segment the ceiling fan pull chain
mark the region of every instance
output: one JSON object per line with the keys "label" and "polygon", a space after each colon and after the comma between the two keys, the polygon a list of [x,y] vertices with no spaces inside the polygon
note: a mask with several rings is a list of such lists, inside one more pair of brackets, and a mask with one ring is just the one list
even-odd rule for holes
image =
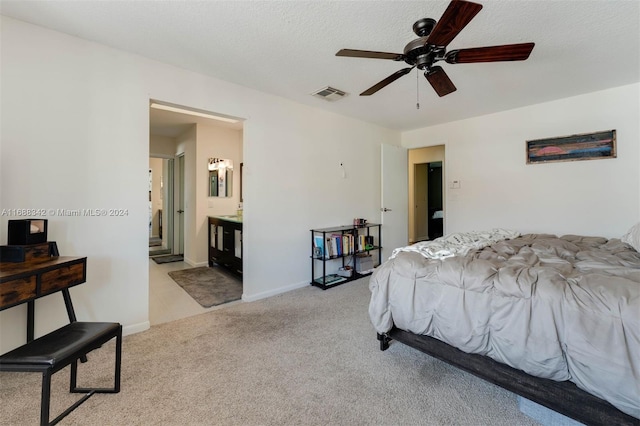
{"label": "ceiling fan pull chain", "polygon": [[419,99],[419,71],[417,71],[416,74],[416,101],[417,101],[416,105],[416,109],[420,110],[418,109],[420,108]]}

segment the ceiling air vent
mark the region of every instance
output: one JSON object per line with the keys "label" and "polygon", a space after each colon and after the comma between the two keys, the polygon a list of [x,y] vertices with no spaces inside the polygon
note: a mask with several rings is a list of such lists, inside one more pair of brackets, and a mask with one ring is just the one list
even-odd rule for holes
{"label": "ceiling air vent", "polygon": [[328,86],[321,89],[311,94],[314,96],[324,99],[328,101],[335,101],[340,99],[345,96],[346,96],[346,92]]}

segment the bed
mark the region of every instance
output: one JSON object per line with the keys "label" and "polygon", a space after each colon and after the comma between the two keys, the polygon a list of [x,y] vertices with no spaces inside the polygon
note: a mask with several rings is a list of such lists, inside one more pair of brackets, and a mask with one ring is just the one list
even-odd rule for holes
{"label": "bed", "polygon": [[452,234],[438,239],[394,250],[392,256],[375,270],[369,285],[371,292],[369,314],[383,349],[394,339],[466,370],[542,405],[587,424],[640,424],[640,275],[640,254],[625,240],[571,235],[530,234],[522,235],[509,230],[496,229],[488,232]]}

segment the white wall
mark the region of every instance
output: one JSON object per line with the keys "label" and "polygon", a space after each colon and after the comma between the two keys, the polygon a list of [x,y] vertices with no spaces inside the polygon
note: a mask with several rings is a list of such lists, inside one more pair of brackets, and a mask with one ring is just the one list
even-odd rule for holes
{"label": "white wall", "polygon": [[[409,148],[446,144],[445,176],[448,184],[451,180],[461,180],[461,189],[447,189],[445,215],[448,232],[505,227],[525,232],[545,232],[559,234],[575,234],[619,237],[640,219],[640,149],[639,112],[640,84],[631,85],[494,114],[407,132],[402,135],[402,145]],[[617,129],[617,159],[609,159],[526,165],[525,160],[525,144],[527,140],[599,131]]]}
{"label": "white wall", "polygon": [[176,143],[174,138],[164,136],[154,135],[149,135],[149,149],[151,157],[172,158],[174,157],[176,150]]}
{"label": "white wall", "polygon": [[[250,300],[309,284],[310,228],[349,223],[353,217],[379,218],[380,196],[380,143],[400,144],[400,133],[269,95],[25,23],[1,17],[1,164],[0,203],[3,208],[127,208],[127,217],[49,217],[49,239],[58,242],[61,254],[88,256],[88,282],[71,290],[78,318],[88,320],[109,320],[123,322],[126,334],[148,328],[148,168],[149,146],[149,98],[245,118],[244,137],[244,299]],[[24,306],[0,312],[0,352],[24,342]],[[62,298],[54,294],[37,303],[36,331],[37,335],[66,323]],[[0,219],[0,240],[6,241],[7,216]],[[340,176],[339,161],[343,161],[349,174],[346,180]],[[188,257],[198,248],[189,248]]]}

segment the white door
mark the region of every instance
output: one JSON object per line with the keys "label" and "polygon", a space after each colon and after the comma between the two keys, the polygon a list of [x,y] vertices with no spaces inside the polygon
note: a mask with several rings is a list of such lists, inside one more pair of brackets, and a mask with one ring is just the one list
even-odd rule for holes
{"label": "white door", "polygon": [[381,204],[382,244],[383,248],[382,255],[384,261],[390,256],[394,248],[401,247],[408,245],[408,154],[407,149],[398,146],[381,144]]}

